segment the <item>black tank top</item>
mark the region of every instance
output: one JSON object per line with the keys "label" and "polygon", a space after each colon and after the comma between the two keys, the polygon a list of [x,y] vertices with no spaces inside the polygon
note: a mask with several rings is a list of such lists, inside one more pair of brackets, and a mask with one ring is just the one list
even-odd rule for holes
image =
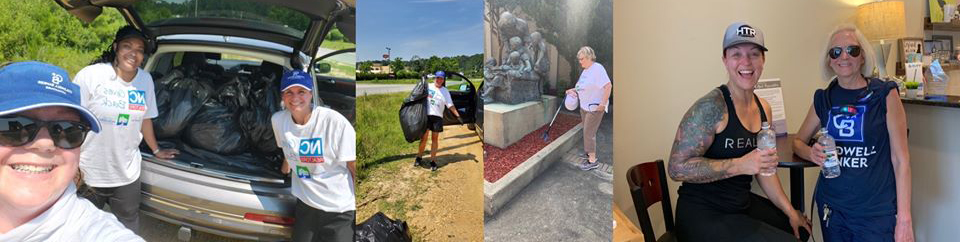
{"label": "black tank top", "polygon": [[[749,205],[750,189],[753,175],[739,175],[733,177],[708,183],[690,183],[684,182],[678,190],[679,197],[686,197],[692,201],[705,204],[722,211],[733,212],[738,212],[746,209]],[[715,135],[712,143],[703,157],[711,159],[728,159],[742,157],[756,148],[756,137],[759,132],[751,132],[744,127],[738,117],[727,87],[723,85],[717,88],[721,90],[727,109],[728,121],[723,131]],[[761,122],[767,122],[765,112],[759,98],[753,95],[759,109]]]}

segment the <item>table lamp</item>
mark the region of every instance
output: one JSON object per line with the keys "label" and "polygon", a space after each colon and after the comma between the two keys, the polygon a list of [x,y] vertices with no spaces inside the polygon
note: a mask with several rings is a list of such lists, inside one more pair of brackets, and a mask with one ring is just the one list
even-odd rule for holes
{"label": "table lamp", "polygon": [[892,39],[895,40],[901,38],[905,35],[905,22],[904,3],[900,1],[878,1],[863,4],[857,7],[856,16],[856,25],[867,38],[872,41],[879,41],[879,45],[875,47],[878,54],[878,73],[881,78],[886,76],[887,66],[886,62],[888,58],[891,44],[884,41]]}

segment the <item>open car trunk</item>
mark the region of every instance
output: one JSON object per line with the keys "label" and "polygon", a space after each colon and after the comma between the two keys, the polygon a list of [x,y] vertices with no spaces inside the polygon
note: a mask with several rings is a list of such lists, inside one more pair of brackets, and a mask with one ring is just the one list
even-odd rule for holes
{"label": "open car trunk", "polygon": [[[245,57],[233,57],[224,60],[219,53],[186,52],[169,52],[158,55],[152,73],[155,79],[157,101],[159,116],[153,120],[155,134],[162,147],[179,149],[181,153],[173,162],[189,169],[218,171],[232,177],[256,180],[275,180],[285,177],[279,172],[282,161],[282,153],[275,140],[270,121],[272,114],[280,110],[279,80],[284,69],[277,64]],[[145,144],[141,146],[145,152],[150,153]],[[180,60],[179,65],[174,66],[174,60]]]}

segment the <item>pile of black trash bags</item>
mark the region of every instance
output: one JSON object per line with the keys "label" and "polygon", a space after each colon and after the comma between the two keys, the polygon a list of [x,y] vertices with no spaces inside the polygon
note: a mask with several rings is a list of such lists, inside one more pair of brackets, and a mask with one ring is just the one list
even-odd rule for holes
{"label": "pile of black trash bags", "polygon": [[378,213],[370,217],[356,228],[354,237],[356,242],[408,242],[412,241],[407,223],[401,220],[393,220],[391,219],[381,212]]}
{"label": "pile of black trash bags", "polygon": [[410,143],[420,140],[421,137],[427,129],[427,107],[428,109],[427,100],[427,85],[426,79],[422,78],[415,86],[408,97],[403,102],[399,111],[400,124],[407,142]]}
{"label": "pile of black trash bags", "polygon": [[185,65],[176,67],[155,82],[155,86],[159,116],[153,120],[155,136],[166,145],[172,145],[188,156],[209,165],[223,169],[260,174],[264,172],[280,177],[279,168],[282,161],[282,153],[276,142],[270,119],[273,113],[281,110],[281,101],[278,84],[282,69],[270,70],[263,68],[259,73],[247,74],[239,74],[234,77],[224,77],[222,73],[217,73],[192,66]]}

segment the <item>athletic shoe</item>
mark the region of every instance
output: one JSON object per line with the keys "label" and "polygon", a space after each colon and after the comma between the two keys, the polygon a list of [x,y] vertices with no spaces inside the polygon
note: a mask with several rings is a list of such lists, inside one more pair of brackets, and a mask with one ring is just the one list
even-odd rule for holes
{"label": "athletic shoe", "polygon": [[599,162],[594,162],[592,163],[588,161],[590,160],[584,160],[581,164],[580,162],[579,168],[584,171],[586,171],[598,168],[599,166]]}
{"label": "athletic shoe", "polygon": [[421,163],[422,165],[422,157],[416,157],[414,164],[413,162],[414,167],[416,167],[420,166]]}
{"label": "athletic shoe", "polygon": [[437,162],[431,161],[430,164],[431,167],[431,171],[437,171],[438,167],[436,163]]}

